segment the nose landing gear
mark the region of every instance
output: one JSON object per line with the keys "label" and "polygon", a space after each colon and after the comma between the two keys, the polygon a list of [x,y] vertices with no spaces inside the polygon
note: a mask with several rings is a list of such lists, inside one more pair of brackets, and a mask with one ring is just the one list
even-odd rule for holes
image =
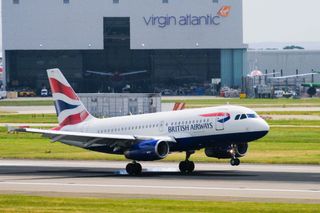
{"label": "nose landing gear", "polygon": [[179,164],[179,168],[180,172],[184,174],[191,173],[194,171],[195,167],[195,165],[193,161],[189,161],[190,156],[196,152],[194,151],[187,151],[186,154],[186,159],[185,161],[181,161]]}
{"label": "nose landing gear", "polygon": [[236,151],[237,147],[236,145],[232,145],[230,151],[229,151],[232,157],[231,156],[230,164],[233,166],[239,166],[240,164],[240,159],[238,159],[236,155],[237,151],[237,149]]}
{"label": "nose landing gear", "polygon": [[233,157],[232,159],[231,157],[230,164],[233,166],[239,166],[240,164],[240,159]]}

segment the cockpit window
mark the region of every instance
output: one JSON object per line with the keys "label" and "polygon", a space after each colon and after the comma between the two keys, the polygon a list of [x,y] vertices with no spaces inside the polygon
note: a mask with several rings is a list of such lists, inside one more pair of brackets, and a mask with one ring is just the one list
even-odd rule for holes
{"label": "cockpit window", "polygon": [[247,118],[246,114],[242,114],[240,118],[242,120]]}
{"label": "cockpit window", "polygon": [[250,118],[257,118],[257,115],[255,114],[247,114],[247,117]]}
{"label": "cockpit window", "polygon": [[238,114],[237,116],[236,114],[235,120],[239,120],[240,116],[240,114]]}

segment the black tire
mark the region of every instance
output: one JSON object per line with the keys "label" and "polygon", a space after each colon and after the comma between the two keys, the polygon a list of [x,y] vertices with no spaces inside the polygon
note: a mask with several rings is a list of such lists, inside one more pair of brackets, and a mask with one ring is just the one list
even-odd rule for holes
{"label": "black tire", "polygon": [[195,167],[195,165],[193,161],[188,161],[187,164],[187,171],[188,173],[192,173],[194,171]]}
{"label": "black tire", "polygon": [[187,165],[185,161],[181,161],[179,164],[179,169],[181,173],[186,173],[187,171]]}
{"label": "black tire", "polygon": [[231,166],[235,166],[236,164],[235,159],[233,157],[230,161]]}
{"label": "black tire", "polygon": [[142,168],[141,164],[137,163],[129,163],[128,165],[127,163],[126,170],[129,176],[130,175],[140,175],[142,172]]}
{"label": "black tire", "polygon": [[184,174],[188,173],[192,173],[194,171],[195,167],[195,166],[194,162],[190,161],[183,161],[179,163],[179,168],[180,172]]}
{"label": "black tire", "polygon": [[142,168],[141,164],[137,163],[134,164],[135,170],[135,175],[140,175],[142,172]]}
{"label": "black tire", "polygon": [[238,159],[235,159],[235,164],[236,162],[235,166],[239,166],[240,164],[240,159],[236,158]]}
{"label": "black tire", "polygon": [[233,158],[230,160],[230,164],[233,166],[239,166],[240,164],[240,160],[237,158]]}
{"label": "black tire", "polygon": [[135,175],[135,167],[133,163],[129,163],[128,165],[127,163],[126,170],[128,174],[129,175]]}

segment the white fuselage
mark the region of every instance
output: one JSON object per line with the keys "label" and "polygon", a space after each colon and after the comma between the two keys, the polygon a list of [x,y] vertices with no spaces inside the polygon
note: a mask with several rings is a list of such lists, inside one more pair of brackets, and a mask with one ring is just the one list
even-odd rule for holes
{"label": "white fuselage", "polygon": [[[179,111],[175,111],[138,115],[99,119],[95,119],[95,118],[72,127],[66,126],[63,130],[70,131],[77,131],[91,133],[111,134],[132,135],[163,136],[171,136],[177,139],[184,138],[231,134],[240,133],[252,133],[264,131],[269,132],[269,125],[252,110],[244,107],[228,105],[223,106],[195,109],[190,109]],[[240,119],[241,115],[246,115],[246,118]],[[230,118],[225,121],[220,120],[228,117]],[[235,119],[238,114],[239,119],[235,121]]]}

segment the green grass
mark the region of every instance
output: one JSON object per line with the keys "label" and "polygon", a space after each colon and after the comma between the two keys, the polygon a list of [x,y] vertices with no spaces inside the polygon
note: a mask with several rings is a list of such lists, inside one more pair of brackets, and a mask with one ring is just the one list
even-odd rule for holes
{"label": "green grass", "polygon": [[[246,157],[242,158],[242,162],[247,163],[261,163],[284,164],[313,164],[320,165],[320,133],[319,128],[306,128],[302,127],[298,128],[291,127],[289,128],[272,128],[269,134],[261,140],[249,144],[249,151]],[[0,148],[1,152],[0,157],[8,159],[56,159],[79,160],[126,160],[122,155],[113,155],[93,152],[59,143],[50,143],[48,139],[45,139],[36,134],[18,133],[7,133],[5,128],[0,128]],[[202,150],[193,155],[191,159],[197,162],[226,162],[229,160],[221,160],[206,157]],[[168,156],[164,161],[181,161],[185,157],[184,153],[175,153]]]}
{"label": "green grass", "polygon": [[44,197],[34,196],[12,195],[0,195],[0,212],[8,213],[9,212],[24,212],[22,213],[31,212],[35,213],[39,212],[43,213],[62,212],[113,212],[117,213],[124,212],[146,212],[150,213],[191,212],[215,212],[230,213],[267,212],[273,213],[274,212],[284,213],[299,212],[317,212],[320,208],[320,204],[300,204],[278,203],[241,202],[225,202],[203,201],[170,200],[150,199],[116,199],[94,198],[66,198]]}
{"label": "green grass", "polygon": [[259,111],[258,114],[261,115],[305,115],[316,116],[320,116],[320,111],[307,111],[307,109],[306,107],[306,111]]}
{"label": "green grass", "polygon": [[58,123],[56,114],[10,114],[8,115],[0,115],[0,123]]}
{"label": "green grass", "polygon": [[234,98],[232,99],[205,99],[201,100],[195,99],[185,99],[167,100],[169,99],[162,100],[162,103],[164,103],[185,102],[187,108],[190,108],[203,107],[221,105],[228,104],[239,105],[251,107],[289,107],[296,106],[303,107],[320,106],[320,100],[319,98],[297,99],[244,99]]}
{"label": "green grass", "polygon": [[[290,125],[303,127],[301,126],[320,126],[320,120],[302,120],[294,119],[291,119],[287,120],[267,120],[267,123],[270,125]],[[318,130],[319,131],[320,133],[320,130]]]}
{"label": "green grass", "polygon": [[49,106],[53,105],[53,101],[49,100],[13,100],[11,101],[7,100],[3,100],[5,101],[0,101],[0,106]]}

